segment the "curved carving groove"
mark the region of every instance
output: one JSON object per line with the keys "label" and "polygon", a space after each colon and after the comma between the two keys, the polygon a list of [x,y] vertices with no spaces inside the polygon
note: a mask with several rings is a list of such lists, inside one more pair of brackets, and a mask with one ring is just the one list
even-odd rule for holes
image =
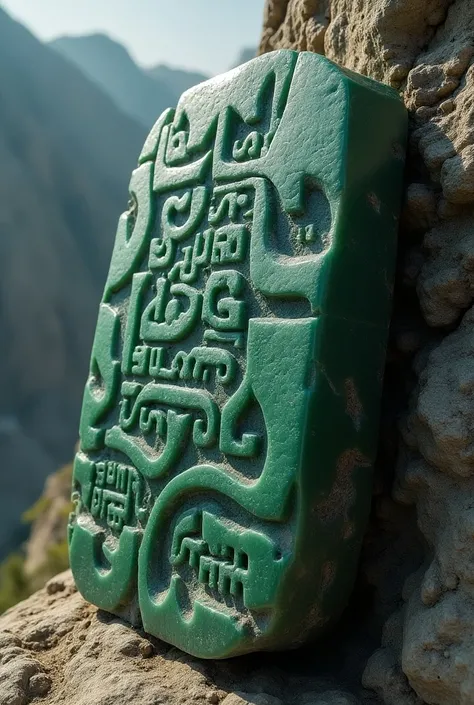
{"label": "curved carving groove", "polygon": [[123,343],[122,360],[122,370],[123,374],[131,374],[131,370],[133,365],[133,352],[136,342],[140,325],[140,315],[143,305],[143,301],[147,287],[150,285],[151,275],[149,272],[133,274],[133,276],[128,308],[128,312]]}
{"label": "curved carving groove", "polygon": [[[190,498],[186,492],[182,496],[175,496],[167,511],[156,512],[153,516],[153,524],[147,529],[139,556],[139,601],[144,627],[152,633],[158,623],[163,638],[176,640],[192,653],[198,643],[200,655],[213,653],[215,657],[223,656],[242,636],[251,637],[251,632],[238,617],[239,611],[232,616],[213,609],[199,600],[199,593],[190,594],[186,600],[186,611],[182,605],[182,593],[187,589],[178,572],[181,567],[188,565],[195,572],[198,584],[226,599],[232,599],[241,605],[240,610],[269,610],[273,605],[281,578],[288,566],[288,559],[283,557],[280,547],[262,530],[246,529],[226,518],[224,508],[214,513],[197,509],[187,510],[171,529],[170,520],[179,511],[178,503]],[[164,547],[170,545],[162,538],[172,533],[170,554],[166,556]],[[190,603],[193,612],[189,618]]]}
{"label": "curved carving groove", "polygon": [[192,418],[190,414],[177,414],[174,410],[169,410],[166,415],[167,433],[165,445],[158,458],[155,453],[145,451],[134,439],[116,425],[106,433],[106,445],[125,454],[139,471],[148,479],[156,479],[163,476],[171,469],[178,459],[181,451],[186,442],[192,423]]}
{"label": "curved carving groove", "polygon": [[[319,288],[324,286],[324,278],[321,271],[328,251],[302,256],[289,256],[275,251],[274,245],[271,241],[272,231],[274,227],[274,214],[272,210],[275,206],[273,200],[272,183],[265,178],[249,178],[239,183],[239,189],[253,189],[255,193],[251,241],[250,271],[253,283],[263,294],[280,298],[307,298],[314,313],[319,309]],[[232,203],[226,198],[229,186],[217,186],[214,190],[215,197],[225,194],[216,213],[225,205],[230,210]]]}
{"label": "curved carving groove", "polygon": [[209,229],[202,233],[198,232],[195,236],[194,244],[181,248],[184,256],[182,261],[177,262],[170,270],[168,274],[170,281],[180,280],[186,284],[194,283],[198,278],[202,267],[205,266],[211,257],[213,242],[213,231]]}
{"label": "curved carving groove", "polygon": [[[202,300],[202,295],[195,289],[187,284],[179,283],[170,285],[169,279],[159,278],[156,283],[157,294],[145,309],[141,320],[140,334],[143,340],[153,342],[181,340],[192,331],[199,317]],[[172,297],[182,296],[188,299],[189,305],[186,311],[180,310],[180,304],[177,298],[168,299],[170,293]]]}
{"label": "curved carving groove", "polygon": [[[203,412],[207,422],[198,419],[194,422],[193,439],[197,446],[208,447],[216,441],[219,423],[219,411],[216,403],[208,392],[201,390],[193,390],[169,385],[150,383],[141,389],[136,397],[136,401],[129,418],[124,417],[124,424],[126,428],[130,428],[129,424],[136,423],[140,407],[151,403],[156,404],[162,404],[179,408],[184,408]],[[141,386],[134,383],[124,382],[122,386],[122,393],[124,397],[136,394],[136,388]]]}
{"label": "curved carving groove", "polygon": [[146,140],[139,158],[139,164],[155,159],[160,141],[161,140],[164,126],[169,124],[172,122],[175,110],[170,108],[165,110],[155,123],[152,128]]}
{"label": "curved carving groove", "polygon": [[255,398],[252,392],[252,385],[247,376],[238,389],[225,405],[222,411],[220,441],[220,448],[222,452],[227,454],[244,457],[252,457],[257,456],[260,439],[257,434],[248,433],[244,433],[240,439],[236,439],[235,434],[235,430],[239,419],[245,410]]}
{"label": "curved carving groove", "polygon": [[[166,154],[172,125],[166,125],[163,129],[162,138],[159,142],[155,166],[153,188],[155,192],[161,193],[178,183],[183,186],[191,186],[202,182],[206,173],[212,164],[212,149],[208,150],[203,156],[187,164],[178,166],[167,166],[166,161]],[[212,131],[212,124],[209,130]]]}
{"label": "curved carving groove", "polygon": [[139,531],[125,526],[120,536],[118,547],[112,551],[104,543],[105,534],[99,530],[93,532],[77,522],[72,529],[70,540],[70,563],[77,587],[85,599],[103,609],[111,611],[116,610],[126,602],[131,593],[136,582],[137,562],[141,535]]}
{"label": "curved carving groove", "polygon": [[[222,519],[207,511],[193,509],[178,522],[173,532],[170,560],[171,565],[176,566],[187,564],[195,570],[199,581],[223,596],[230,595],[237,599],[242,591],[242,602],[247,609],[256,610],[266,609],[272,605],[283,566],[281,551],[274,541],[262,532],[237,526],[227,519]],[[261,580],[264,573],[266,580]]]}
{"label": "curved carving groove", "polygon": [[[238,193],[236,190],[228,192],[229,186],[221,187],[215,187],[212,201],[209,208],[208,219],[210,224],[215,226],[228,217],[231,222],[235,222],[239,215],[240,211],[247,207],[249,203],[249,194],[244,192]],[[221,200],[216,204],[217,196],[222,193],[224,194]]]}
{"label": "curved carving groove", "polygon": [[303,297],[308,300],[314,313],[318,311],[319,303],[318,289],[325,285],[321,271],[325,258],[325,254],[314,254],[304,257],[291,257],[276,252],[269,241],[269,237],[272,229],[271,196],[271,183],[263,179],[254,179],[255,193],[254,217],[251,244],[251,275],[255,285],[263,294],[282,298],[289,297]]}
{"label": "curved carving groove", "polygon": [[232,149],[232,155],[235,161],[242,162],[251,159],[258,159],[261,155],[264,144],[264,135],[256,131],[253,131],[246,136],[243,140],[236,140]]}
{"label": "curved carving groove", "polygon": [[194,347],[189,353],[181,350],[177,352],[168,367],[166,367],[166,347],[157,347],[137,346],[137,365],[131,368],[132,373],[143,374],[144,370],[148,371],[152,377],[172,381],[183,380],[210,383],[211,371],[215,370],[215,380],[217,384],[227,385],[235,379],[238,367],[235,357],[226,349],[203,346]]}
{"label": "curved carving groove", "polygon": [[[208,278],[203,299],[202,318],[212,327],[218,330],[241,330],[245,329],[246,309],[246,301],[237,299],[243,295],[245,284],[245,277],[236,270],[213,271]],[[218,300],[218,295],[222,292],[227,292],[231,295]]]}
{"label": "curved carving groove", "polygon": [[[204,215],[208,199],[207,189],[203,186],[199,186],[191,191],[187,191],[181,196],[174,195],[169,197],[164,204],[162,211],[162,225],[164,237],[172,240],[179,241],[185,240],[195,232]],[[181,225],[177,225],[173,222],[177,214],[182,214],[187,212],[189,209],[189,215],[185,223]]]}
{"label": "curved carving groove", "polygon": [[234,356],[226,350],[220,348],[206,347],[195,347],[188,354],[180,376],[184,379],[189,379],[192,373],[192,378],[197,381],[200,380],[206,381],[207,367],[214,367],[216,371],[216,381],[223,385],[227,385],[235,378],[237,371],[237,362]]}
{"label": "curved carving groove", "polygon": [[128,211],[120,217],[108,276],[105,290],[104,299],[108,300],[111,294],[123,287],[136,269],[145,252],[145,248],[153,220],[153,208],[154,200],[150,197],[152,189],[153,173],[153,162],[145,162],[132,173],[129,190],[135,201],[135,210]]}
{"label": "curved carving groove", "polygon": [[99,311],[98,321],[92,350],[89,376],[85,386],[84,396],[80,422],[80,430],[81,446],[83,450],[97,450],[103,446],[105,429],[99,429],[98,425],[113,403],[118,388],[120,369],[120,363],[114,360],[113,353],[116,346],[120,328],[120,321],[117,313],[106,304],[101,304]]}
{"label": "curved carving groove", "polygon": [[[124,382],[122,386],[123,401],[120,419],[121,427],[115,426],[106,433],[106,446],[120,451],[127,455],[140,472],[148,478],[157,478],[168,472],[176,460],[192,424],[192,434],[195,445],[199,447],[210,447],[217,441],[219,426],[219,409],[208,392],[175,387],[170,385],[150,383],[144,387],[134,383]],[[192,423],[192,417],[190,413],[178,414],[174,409],[168,410],[166,417],[167,435],[165,446],[161,454],[157,457],[148,452],[138,443],[136,438],[126,433],[139,424],[141,410],[151,404],[159,404],[204,413],[205,419],[198,418]]]}
{"label": "curved carving groove", "polygon": [[150,269],[167,269],[172,263],[176,253],[176,242],[168,238],[161,237],[151,239],[148,265]]}

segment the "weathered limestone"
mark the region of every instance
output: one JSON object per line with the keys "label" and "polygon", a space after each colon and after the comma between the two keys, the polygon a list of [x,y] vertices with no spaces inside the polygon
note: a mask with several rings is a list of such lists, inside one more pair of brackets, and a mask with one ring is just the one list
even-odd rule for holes
{"label": "weathered limestone", "polygon": [[[382,649],[370,660],[363,682],[378,691],[387,705],[412,705],[419,696],[432,705],[467,705],[474,701],[474,664],[472,635],[474,628],[473,590],[474,576],[471,499],[473,490],[472,423],[474,400],[471,383],[474,356],[472,304],[473,300],[474,154],[474,5],[468,0],[268,0],[261,52],[284,46],[319,51],[344,66],[384,81],[399,90],[411,114],[410,147],[406,176],[407,182],[390,368],[397,369],[399,379],[410,392],[410,362],[415,352],[414,369],[419,379],[410,396],[410,411],[403,427],[395,496],[400,501],[416,503],[419,525],[429,544],[426,564],[405,586],[406,609],[392,618],[385,629]],[[400,400],[399,411],[406,409],[408,401]],[[390,474],[390,462],[382,471]],[[387,400],[394,390],[387,387]]]}
{"label": "weathered limestone", "polygon": [[164,705],[181,705],[185,703],[200,703],[204,705],[284,705],[360,705],[358,697],[342,690],[334,680],[285,672],[283,662],[273,666],[270,659],[264,664],[253,656],[248,659],[235,659],[226,662],[198,661],[178,650],[135,630],[110,614],[103,613],[84,601],[77,592],[69,572],[50,580],[45,588],[0,617],[0,705],[28,705],[33,702],[45,705]]}

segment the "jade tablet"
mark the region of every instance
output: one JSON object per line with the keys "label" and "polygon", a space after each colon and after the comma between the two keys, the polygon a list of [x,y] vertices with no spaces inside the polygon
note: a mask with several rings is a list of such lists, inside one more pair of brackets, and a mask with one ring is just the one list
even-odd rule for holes
{"label": "jade tablet", "polygon": [[78,588],[87,600],[144,627],[147,632],[201,658],[223,658],[251,651],[292,647],[323,632],[345,607],[351,590],[371,500],[371,474],[376,449],[379,407],[390,308],[405,146],[406,114],[398,95],[388,87],[346,71],[317,54],[280,51],[259,58],[185,92],[175,111],[167,110],[152,128],[131,178],[129,208],[120,218],[108,277],[100,308],[80,424],[80,447],[75,460],[73,498],[76,502],[69,529],[71,565]]}

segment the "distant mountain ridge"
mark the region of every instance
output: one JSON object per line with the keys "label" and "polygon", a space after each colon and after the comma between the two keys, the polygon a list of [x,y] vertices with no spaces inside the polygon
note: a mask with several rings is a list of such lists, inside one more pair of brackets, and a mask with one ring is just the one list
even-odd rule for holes
{"label": "distant mountain ridge", "polygon": [[181,94],[190,88],[204,81],[208,80],[209,76],[198,72],[194,72],[172,67],[161,64],[144,71],[155,80],[161,83],[165,83],[176,96],[176,103]]}
{"label": "distant mountain ridge", "polygon": [[[138,66],[125,48],[103,33],[83,36],[64,36],[50,42],[50,46],[83,71],[89,78],[93,80],[111,97],[122,111],[142,123],[145,127],[150,128],[165,108],[175,107],[182,93],[197,84],[210,78],[201,72],[190,71],[161,64],[148,69]],[[239,53],[235,66],[245,62],[256,56],[256,48],[245,48]]]}
{"label": "distant mountain ridge", "polygon": [[71,37],[61,37],[50,42],[50,46],[84,72],[86,76],[97,83],[105,93],[109,95],[123,112],[144,125],[147,129],[151,127],[162,111],[176,103],[176,94],[172,92],[167,84],[151,77],[135,63],[129,53],[122,45],[103,34],[92,34],[94,35]]}
{"label": "distant mountain ridge", "polygon": [[45,477],[71,458],[77,437],[78,416],[99,300],[108,266],[118,215],[127,206],[127,183],[146,135],[145,128],[118,110],[114,102],[70,62],[42,43],[0,9],[0,415],[0,558],[16,546],[25,532],[19,517],[41,493]]}

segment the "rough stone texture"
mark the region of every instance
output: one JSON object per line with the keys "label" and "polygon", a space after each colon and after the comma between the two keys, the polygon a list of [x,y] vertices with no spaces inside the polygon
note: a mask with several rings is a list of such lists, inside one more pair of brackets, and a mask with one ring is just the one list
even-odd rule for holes
{"label": "rough stone texture", "polygon": [[[415,505],[418,525],[426,541],[424,562],[399,591],[400,606],[388,620],[381,636],[381,647],[370,657],[362,679],[365,686],[376,691],[386,705],[413,705],[424,702],[436,705],[466,705],[474,703],[474,511],[471,506],[474,487],[474,448],[471,435],[474,417],[474,273],[474,5],[471,0],[267,0],[260,52],[286,47],[320,52],[341,65],[386,82],[399,90],[411,115],[405,203],[400,235],[400,252],[391,348],[388,361],[380,469],[376,490],[383,497],[398,458],[393,496],[400,505]],[[400,566],[406,566],[408,558],[384,542],[387,567],[398,557]],[[380,582],[370,612],[379,614],[387,586]],[[371,533],[377,535],[381,519],[375,514]],[[372,567],[361,566],[369,576],[378,570],[372,560]],[[397,430],[393,420],[404,417]]]}
{"label": "rough stone texture", "polygon": [[67,572],[49,581],[45,588],[0,617],[0,705],[26,705],[32,701],[50,705],[160,705],[166,703],[197,703],[213,705],[284,705],[358,705],[359,699],[326,680],[285,671],[285,667],[276,667],[271,661],[283,663],[287,659],[256,659],[249,657],[220,662],[200,662],[163,643],[148,637],[108,614],[103,613],[85,602],[75,590],[71,575]]}
{"label": "rough stone texture", "polygon": [[34,515],[29,538],[25,547],[25,573],[32,581],[34,590],[43,586],[46,580],[59,571],[67,567],[68,562],[61,568],[56,567],[52,573],[48,571],[55,566],[50,553],[61,549],[67,558],[67,526],[69,515],[73,507],[71,500],[72,464],[65,466],[47,478],[42,496],[29,513]]}

